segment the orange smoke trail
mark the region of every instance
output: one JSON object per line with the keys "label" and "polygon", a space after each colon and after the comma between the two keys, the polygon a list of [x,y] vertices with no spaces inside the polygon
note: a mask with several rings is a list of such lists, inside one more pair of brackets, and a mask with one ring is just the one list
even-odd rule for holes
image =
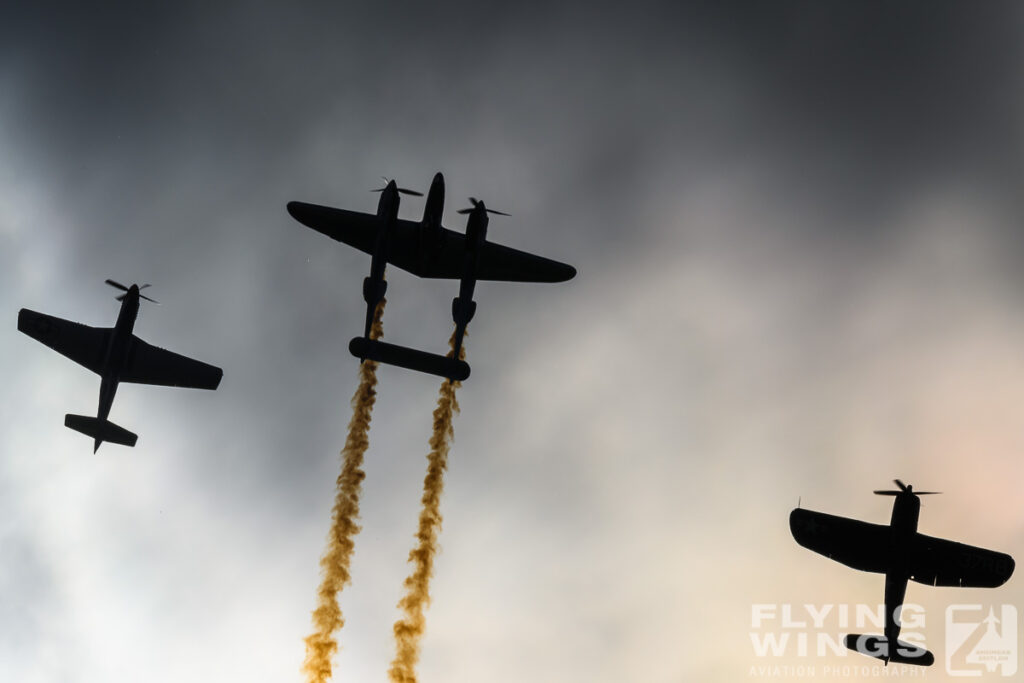
{"label": "orange smoke trail", "polygon": [[[354,546],[354,536],[361,530],[356,521],[359,515],[359,498],[365,473],[362,468],[365,453],[369,444],[368,434],[376,393],[376,362],[367,360],[360,365],[360,384],[352,399],[353,414],[348,426],[348,433],[342,454],[343,466],[336,484],[337,490],[332,516],[332,526],[327,539],[327,546],[321,559],[322,580],[318,590],[317,606],[312,615],[314,632],[305,638],[306,656],[303,667],[308,683],[323,683],[331,678],[332,670],[332,657],[339,648],[333,634],[345,624],[338,602],[338,595],[344,586],[351,582],[350,561]],[[371,340],[382,336],[382,314],[386,300],[381,299],[376,309],[371,330]]]}
{"label": "orange smoke trail", "polygon": [[[414,564],[413,570],[404,583],[407,592],[397,605],[404,611],[404,616],[393,625],[396,642],[396,654],[389,669],[390,680],[396,683],[416,683],[415,668],[419,658],[420,639],[425,630],[424,608],[430,603],[429,582],[433,572],[433,562],[438,549],[437,540],[441,527],[440,498],[443,491],[443,476],[447,466],[447,458],[453,435],[453,416],[460,410],[455,395],[460,382],[444,381],[441,386],[437,406],[433,414],[433,433],[429,441],[430,451],[417,533],[418,545],[410,552],[408,561]],[[454,352],[454,334],[450,342],[449,357]],[[460,359],[465,359],[465,346],[460,351]]]}

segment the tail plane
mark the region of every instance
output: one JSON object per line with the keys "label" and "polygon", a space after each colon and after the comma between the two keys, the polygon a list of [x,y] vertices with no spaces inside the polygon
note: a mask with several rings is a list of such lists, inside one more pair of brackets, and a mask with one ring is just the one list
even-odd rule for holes
{"label": "tail plane", "polygon": [[925,666],[931,666],[934,662],[934,657],[932,653],[918,645],[899,640],[896,641],[895,652],[890,653],[889,641],[882,635],[849,634],[844,639],[844,644],[850,650],[888,662]]}
{"label": "tail plane", "polygon": [[66,414],[64,426],[94,438],[94,454],[100,446],[105,441],[134,448],[137,441],[137,435],[107,420],[89,416]]}
{"label": "tail plane", "polygon": [[368,340],[363,337],[355,337],[350,341],[349,348],[351,354],[363,360],[371,360],[439,376],[455,381],[464,381],[470,374],[469,365],[464,361],[405,347],[374,340]]}

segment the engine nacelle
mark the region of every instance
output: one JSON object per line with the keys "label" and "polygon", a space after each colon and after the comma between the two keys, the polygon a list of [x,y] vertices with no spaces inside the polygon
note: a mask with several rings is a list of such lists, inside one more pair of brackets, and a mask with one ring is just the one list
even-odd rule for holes
{"label": "engine nacelle", "polygon": [[471,321],[475,313],[476,307],[476,302],[472,301],[465,301],[460,297],[455,297],[452,302],[452,315],[455,322],[467,324]]}
{"label": "engine nacelle", "polygon": [[376,281],[370,277],[365,277],[363,284],[363,294],[365,303],[375,303],[384,297],[387,289],[387,281]]}

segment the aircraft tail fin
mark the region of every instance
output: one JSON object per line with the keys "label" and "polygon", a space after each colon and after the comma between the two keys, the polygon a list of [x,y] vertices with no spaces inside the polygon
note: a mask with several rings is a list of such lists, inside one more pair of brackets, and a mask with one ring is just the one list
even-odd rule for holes
{"label": "aircraft tail fin", "polygon": [[95,439],[95,451],[103,441],[134,447],[137,441],[137,435],[107,420],[102,420],[96,417],[68,414],[65,418],[65,426]]}
{"label": "aircraft tail fin", "polygon": [[895,653],[889,654],[889,642],[883,635],[849,634],[844,639],[844,643],[849,649],[874,658],[889,662],[922,666],[931,666],[934,662],[934,657],[932,653],[917,645],[898,640]]}
{"label": "aircraft tail fin", "polygon": [[469,365],[464,361],[405,347],[374,340],[369,340],[364,337],[355,337],[350,342],[349,347],[350,353],[360,359],[371,360],[439,376],[455,381],[462,381],[469,377],[470,371]]}

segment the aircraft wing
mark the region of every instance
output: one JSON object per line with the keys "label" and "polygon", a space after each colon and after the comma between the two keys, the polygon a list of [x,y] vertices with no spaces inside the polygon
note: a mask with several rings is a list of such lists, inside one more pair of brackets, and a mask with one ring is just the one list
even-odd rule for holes
{"label": "aircraft wing", "polygon": [[295,201],[287,203],[288,213],[299,222],[327,236],[372,255],[376,241],[377,232],[381,224],[381,219],[375,214],[358,212]]}
{"label": "aircraft wing", "polygon": [[[420,223],[397,218],[389,245],[388,263],[420,277],[436,279],[460,279],[463,275],[466,253],[466,238],[464,234],[442,228],[436,239],[423,236]],[[576,270],[570,265],[490,242],[485,242],[479,257],[477,279],[526,282],[563,282],[575,276]],[[376,215],[293,201],[288,203],[287,210],[299,222],[329,237],[372,255],[381,221]]]}
{"label": "aircraft wing", "polygon": [[24,333],[79,364],[97,373],[101,373],[111,329],[91,327],[27,309],[20,309],[18,319],[18,329]]}
{"label": "aircraft wing", "polygon": [[216,390],[224,374],[220,368],[180,355],[149,344],[133,335],[133,342],[118,380],[122,382]]}
{"label": "aircraft wing", "polygon": [[885,573],[887,566],[890,531],[889,527],[799,508],[792,511],[790,518],[790,527],[794,538],[800,545],[852,568],[864,571]]}
{"label": "aircraft wing", "polygon": [[928,585],[970,587],[996,587],[1005,583],[1014,571],[1015,561],[1006,554],[920,534],[916,534],[913,542],[910,562],[911,580]]}
{"label": "aircraft wing", "polygon": [[569,280],[576,276],[576,269],[570,265],[491,242],[484,242],[480,256],[477,271],[477,280],[556,283]]}
{"label": "aircraft wing", "polygon": [[[389,262],[420,277],[436,279],[460,279],[463,274],[466,256],[466,238],[464,234],[442,228],[438,239],[422,244],[419,235],[419,224],[399,219],[390,248]],[[485,241],[482,246],[477,265],[476,279],[482,281],[538,282],[552,283],[567,281],[576,275],[576,269],[570,265],[491,242]]]}

